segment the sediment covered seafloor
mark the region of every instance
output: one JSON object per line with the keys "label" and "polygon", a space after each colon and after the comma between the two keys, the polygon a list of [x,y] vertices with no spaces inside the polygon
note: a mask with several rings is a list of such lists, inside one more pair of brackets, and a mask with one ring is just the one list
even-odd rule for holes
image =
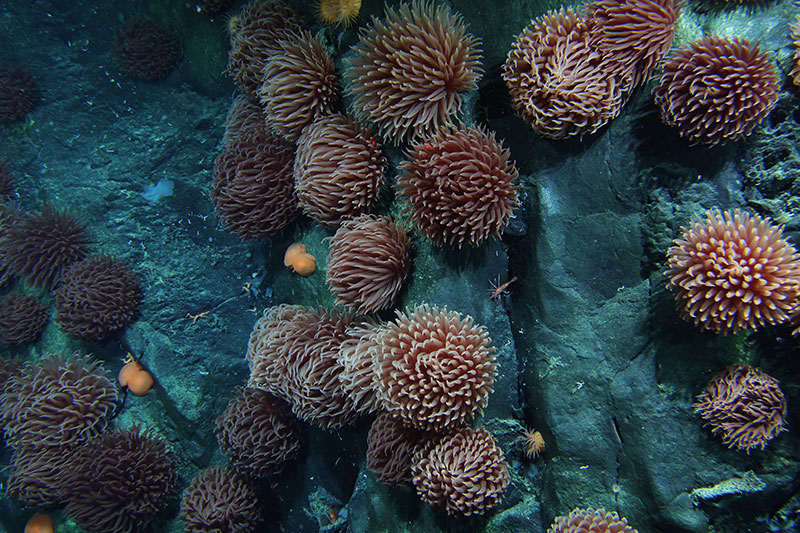
{"label": "sediment covered seafloor", "polygon": [[[679,261],[674,242],[710,209],[747,213],[784,228],[759,250],[765,257],[784,242],[800,246],[800,116],[792,28],[800,9],[791,2],[689,2],[674,10],[673,38],[647,72],[637,55],[637,78],[603,120],[588,126],[577,118],[549,122],[514,100],[506,58],[528,23],[561,6],[558,2],[433,2],[464,24],[479,52],[474,88],[466,84],[454,122],[491,133],[510,152],[513,214],[498,225],[499,237],[437,227],[451,212],[428,219],[409,210],[409,158],[438,146],[430,131],[402,134],[365,108],[353,59],[381,48],[359,45],[377,22],[402,3],[364,0],[352,24],[327,23],[312,2],[287,2],[301,30],[308,31],[331,60],[341,98],[329,111],[350,112],[370,131],[365,151],[379,145],[385,173],[366,210],[406,229],[411,248],[408,271],[391,303],[375,312],[365,302],[353,322],[304,326],[310,359],[281,384],[252,376],[251,333],[266,309],[287,303],[301,318],[355,310],[363,291],[331,290],[329,254],[342,221],[312,202],[317,184],[292,208],[270,203],[287,221],[261,231],[231,215],[214,161],[231,147],[229,109],[248,88],[230,69],[231,32],[241,31],[243,3],[188,5],[176,0],[149,0],[136,3],[36,0],[0,3],[0,171],[11,177],[8,195],[0,186],[0,299],[22,294],[38,303],[38,309],[0,304],[2,369],[3,477],[0,529],[22,531],[35,512],[50,515],[56,531],[206,531],[211,525],[188,527],[187,497],[199,474],[227,464],[238,499],[216,495],[218,508],[238,505],[239,531],[544,531],[574,509],[605,509],[641,532],[794,531],[800,518],[798,495],[797,387],[800,260],[786,252],[772,292],[781,311],[741,323],[719,321],[727,305],[756,310],[750,296],[712,296],[694,319],[678,285],[667,289]],[[680,119],[686,103],[665,120],[664,63],[708,36],[747,39],[767,58],[756,69],[763,113],[737,137],[692,137]],[[376,329],[366,371],[392,355],[438,350],[438,339],[414,345],[435,327],[406,330],[395,309],[411,318],[422,303],[448,313],[442,374],[464,376],[452,398],[405,404],[436,370],[419,362],[416,376],[352,379],[330,399],[320,383],[343,362],[338,341],[360,354],[353,326]],[[278,467],[254,464],[257,445],[222,436],[217,420],[248,383],[283,398],[279,412],[296,447],[269,441],[292,457]],[[90,303],[70,305],[69,258],[45,246],[48,208],[63,212],[82,228],[73,244],[83,260],[108,257],[115,265],[97,286],[98,319],[86,320]],[[413,475],[390,487],[367,466],[369,428],[384,409],[432,441],[415,442]],[[141,20],[160,22],[180,44],[173,66],[155,80],[144,80],[118,50],[122,32]],[[717,420],[700,407],[708,382],[734,366],[739,386]],[[139,450],[138,438],[157,443],[126,463],[119,447],[104,464],[89,467],[92,445],[102,439]],[[479,388],[483,360],[446,358],[476,353],[486,333],[496,371],[490,393]],[[316,270],[303,277],[284,265],[286,249],[297,241],[314,257]],[[300,134],[286,117],[259,125],[257,136],[278,133],[293,154]],[[118,384],[128,354],[153,378],[152,388]],[[88,366],[92,378],[77,385],[69,372],[42,377],[54,362]],[[120,481],[129,496],[115,502],[110,472],[153,488],[145,494]],[[432,449],[475,460],[436,472]],[[476,453],[454,447],[453,431],[484,435]],[[724,91],[747,93],[751,78],[735,72],[736,61]],[[369,414],[340,414],[348,408],[354,395],[374,400]],[[575,9],[629,4],[658,11],[673,2],[606,2]],[[281,90],[254,104],[256,112],[275,113]],[[265,347],[299,346],[296,321],[295,336],[266,338]],[[751,108],[738,110],[720,121],[745,121]],[[375,249],[347,259],[373,265]],[[62,483],[51,474],[69,464],[73,473]],[[616,70],[595,57],[591,70]],[[738,437],[763,430],[750,445]],[[256,409],[242,398],[237,413]],[[29,233],[13,229],[33,219]],[[314,354],[325,353],[323,373]]]}

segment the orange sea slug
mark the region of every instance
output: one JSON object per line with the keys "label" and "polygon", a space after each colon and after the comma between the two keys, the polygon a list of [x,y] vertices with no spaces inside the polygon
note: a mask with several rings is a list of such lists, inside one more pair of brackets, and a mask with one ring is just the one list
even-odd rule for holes
{"label": "orange sea slug", "polygon": [[131,393],[137,396],[145,396],[150,390],[154,383],[154,379],[151,373],[144,368],[139,362],[134,359],[133,355],[129,353],[122,361],[126,363],[120,371],[119,376],[119,381],[122,386],[127,386]]}
{"label": "orange sea slug", "polygon": [[284,258],[284,265],[288,267],[293,271],[303,276],[308,276],[314,273],[316,269],[316,261],[313,255],[307,252],[304,244],[300,243],[293,243],[286,251]]}
{"label": "orange sea slug", "polygon": [[354,22],[359,13],[361,5],[361,0],[321,0],[319,6],[319,13],[320,17],[325,23],[333,25],[342,25],[347,26]]}

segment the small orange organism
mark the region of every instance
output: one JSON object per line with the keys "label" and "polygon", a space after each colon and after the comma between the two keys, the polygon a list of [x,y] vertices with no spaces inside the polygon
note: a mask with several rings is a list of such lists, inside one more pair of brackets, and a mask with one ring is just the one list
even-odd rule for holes
{"label": "small orange organism", "polygon": [[497,283],[489,282],[491,288],[489,290],[490,300],[497,300],[502,296],[508,294],[508,286],[514,282],[517,281],[517,277],[515,276],[508,280],[507,282],[500,284],[500,279],[498,275]]}
{"label": "small orange organism", "polygon": [[526,457],[530,460],[534,460],[545,450],[545,443],[543,437],[540,432],[532,429],[523,430],[522,438]]}
{"label": "small orange organism", "polygon": [[326,23],[332,25],[342,25],[347,26],[354,22],[359,13],[361,5],[361,0],[321,0],[319,4],[319,17]]}
{"label": "small orange organism", "polygon": [[313,255],[307,252],[304,244],[300,243],[294,243],[288,247],[285,253],[284,260],[284,265],[288,267],[293,271],[303,276],[308,276],[312,274],[316,271],[316,261]]}
{"label": "small orange organism", "polygon": [[54,523],[49,514],[36,513],[30,518],[25,527],[24,533],[54,533]]}
{"label": "small orange organism", "polygon": [[134,356],[129,352],[123,360],[125,364],[119,374],[119,381],[122,386],[127,387],[135,396],[144,396],[150,391],[154,383],[154,379],[151,373],[144,368],[139,362],[135,360]]}

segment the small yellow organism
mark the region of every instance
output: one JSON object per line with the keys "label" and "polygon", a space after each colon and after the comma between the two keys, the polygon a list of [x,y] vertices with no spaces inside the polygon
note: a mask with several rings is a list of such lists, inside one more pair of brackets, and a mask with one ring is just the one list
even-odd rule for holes
{"label": "small yellow organism", "polygon": [[319,7],[319,17],[327,24],[339,26],[340,25],[348,26],[354,22],[358,15],[361,7],[361,0],[320,0]]}

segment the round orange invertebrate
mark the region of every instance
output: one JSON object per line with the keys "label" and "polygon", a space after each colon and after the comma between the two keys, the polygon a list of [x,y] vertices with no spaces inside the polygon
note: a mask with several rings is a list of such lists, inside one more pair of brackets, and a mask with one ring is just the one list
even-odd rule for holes
{"label": "round orange invertebrate", "polygon": [[54,533],[54,524],[52,519],[49,514],[36,513],[30,518],[25,527],[24,533]]}
{"label": "round orange invertebrate", "polygon": [[316,271],[316,261],[313,255],[307,253],[305,245],[301,243],[294,243],[288,247],[285,253],[284,260],[284,265],[288,267],[293,271],[303,276],[308,276],[312,274]]}
{"label": "round orange invertebrate", "polygon": [[347,26],[354,22],[359,13],[361,5],[361,0],[321,0],[319,6],[319,13],[320,17],[325,23],[335,25],[342,25]]}
{"label": "round orange invertebrate", "polygon": [[133,395],[140,396],[145,396],[150,390],[154,383],[154,379],[151,373],[142,366],[139,362],[135,360],[132,354],[129,353],[122,361],[126,363],[120,371],[119,376],[120,385],[128,388]]}

